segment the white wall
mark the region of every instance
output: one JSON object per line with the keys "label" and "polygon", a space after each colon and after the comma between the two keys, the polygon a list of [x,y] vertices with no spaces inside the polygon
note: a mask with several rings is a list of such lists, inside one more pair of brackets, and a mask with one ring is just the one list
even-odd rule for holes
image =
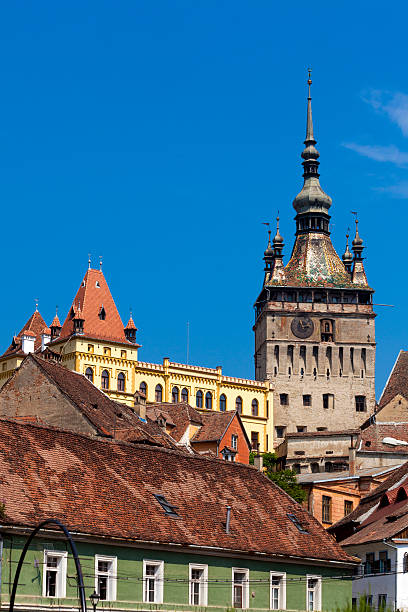
{"label": "white wall", "polygon": [[[398,558],[398,566],[396,562],[396,550],[382,542],[361,545],[344,547],[347,553],[360,558],[364,563],[366,558],[366,553],[375,552],[375,560],[378,560],[380,551],[387,551],[388,557],[391,561],[391,573],[387,574],[371,575],[368,576],[362,575],[361,578],[356,577],[353,581],[352,594],[353,598],[358,598],[365,595],[373,595],[373,607],[378,608],[378,594],[387,594],[387,606],[395,610],[396,586],[396,581],[399,576],[396,571],[402,571],[402,565]],[[397,608],[408,608],[408,605],[402,605],[397,600]],[[402,554],[407,551],[408,547],[404,547]],[[405,597],[408,603],[408,591]],[[408,578],[408,573],[402,578]],[[408,582],[404,581],[404,585],[408,585]]]}

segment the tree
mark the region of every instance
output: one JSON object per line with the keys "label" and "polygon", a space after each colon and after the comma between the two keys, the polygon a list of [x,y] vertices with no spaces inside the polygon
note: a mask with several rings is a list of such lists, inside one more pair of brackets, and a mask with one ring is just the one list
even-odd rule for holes
{"label": "tree", "polygon": [[[289,469],[274,471],[277,460],[276,453],[266,452],[262,453],[264,469],[264,474],[293,498],[297,502],[302,503],[306,498],[306,493],[297,481],[296,474],[293,470]],[[254,464],[254,453],[251,452],[249,460],[250,464]]]}

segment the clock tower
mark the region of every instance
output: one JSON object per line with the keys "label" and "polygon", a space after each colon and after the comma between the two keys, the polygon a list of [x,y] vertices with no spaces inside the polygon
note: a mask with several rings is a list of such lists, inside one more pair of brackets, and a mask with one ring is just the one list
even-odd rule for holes
{"label": "clock tower", "polygon": [[349,251],[348,236],[345,251],[341,260],[332,244],[329,230],[331,198],[322,190],[319,179],[319,157],[313,132],[311,97],[311,81],[309,73],[308,88],[306,141],[302,156],[304,186],[293,202],[296,226],[295,241],[289,261],[284,266],[283,259],[284,240],[280,234],[278,216],[276,234],[271,243],[270,232],[267,248],[264,254],[265,272],[262,290],[255,304],[255,378],[259,380],[269,379],[275,384],[274,405],[274,444],[280,443],[286,433],[325,430],[342,430],[358,427],[375,409],[375,315],[372,302],[373,289],[368,286],[363,263],[363,242],[359,235],[357,217],[355,235],[352,245],[353,254]]}

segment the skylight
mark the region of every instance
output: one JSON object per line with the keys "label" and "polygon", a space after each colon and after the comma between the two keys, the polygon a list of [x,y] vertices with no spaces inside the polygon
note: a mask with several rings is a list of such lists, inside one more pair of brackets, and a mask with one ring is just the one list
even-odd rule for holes
{"label": "skylight", "polygon": [[305,529],[303,527],[295,515],[290,513],[286,513],[288,517],[301,533],[307,533],[309,532]]}
{"label": "skylight", "polygon": [[176,510],[178,507],[173,505],[167,501],[165,497],[163,495],[159,494],[154,494],[154,496],[161,506],[165,512],[166,515],[174,517],[178,517],[179,516]]}

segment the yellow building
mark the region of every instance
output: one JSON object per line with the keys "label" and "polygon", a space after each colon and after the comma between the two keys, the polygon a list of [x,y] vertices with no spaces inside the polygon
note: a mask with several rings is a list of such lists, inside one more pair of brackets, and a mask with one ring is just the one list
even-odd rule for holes
{"label": "yellow building", "polygon": [[68,368],[83,374],[113,399],[132,405],[136,390],[145,393],[148,402],[187,402],[201,410],[238,410],[252,444],[259,445],[260,450],[273,450],[273,388],[270,382],[255,381],[223,375],[221,366],[214,369],[171,362],[165,357],[162,365],[138,361],[138,345],[136,341],[136,328],[131,316],[128,324],[124,327],[102,271],[89,268],[74,299],[63,326],[56,315],[49,329],[37,309],[0,359],[0,386],[2,386],[29,352],[46,350],[52,354]]}

